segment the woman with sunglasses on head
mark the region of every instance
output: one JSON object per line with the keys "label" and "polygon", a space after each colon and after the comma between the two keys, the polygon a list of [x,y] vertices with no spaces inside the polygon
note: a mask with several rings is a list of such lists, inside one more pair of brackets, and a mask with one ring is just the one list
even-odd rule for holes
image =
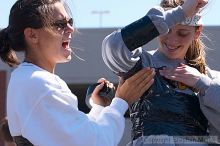
{"label": "woman with sunglasses on head", "polygon": [[[43,146],[116,146],[119,142],[123,133],[125,123],[124,114],[130,104],[138,100],[139,96],[152,85],[154,70],[147,68],[142,70],[127,81],[120,80],[119,87],[118,85],[115,96],[109,106],[104,97],[99,96],[99,92],[108,80],[102,79],[98,80],[101,84],[95,88],[92,94],[93,107],[88,115],[78,110],[77,97],[72,93],[64,81],[54,74],[55,67],[57,63],[64,63],[70,61],[72,51],[69,45],[70,44],[71,36],[74,31],[73,22],[68,7],[64,1],[60,0],[17,0],[15,4],[11,8],[8,27],[0,31],[0,58],[10,66],[16,66],[16,69],[12,72],[7,93],[7,113],[10,132],[18,146],[30,145]],[[24,51],[25,57],[24,61],[20,64],[16,57],[15,51]],[[133,90],[135,88],[138,90]]]}
{"label": "woman with sunglasses on head", "polygon": [[[202,26],[200,22],[200,14],[197,12],[209,1],[205,0],[161,0],[160,7],[156,7],[149,10],[146,16],[130,24],[119,30],[113,32],[104,39],[102,49],[102,53],[105,64],[114,72],[118,75],[126,79],[144,67],[150,67],[155,68],[155,73],[154,82],[151,88],[142,95],[140,99],[130,107],[130,113],[132,124],[132,142],[129,144],[138,146],[154,144],[162,144],[175,145],[175,142],[180,145],[191,141],[200,141],[202,146],[206,141],[203,136],[210,135],[214,137],[207,137],[210,143],[216,143],[218,138],[220,138],[220,100],[219,96],[220,92],[220,73],[209,69],[206,64],[205,59],[204,45],[200,39],[200,35],[202,30]],[[159,48],[151,51],[144,51],[141,47],[158,36]],[[177,136],[176,140],[173,136]]]}

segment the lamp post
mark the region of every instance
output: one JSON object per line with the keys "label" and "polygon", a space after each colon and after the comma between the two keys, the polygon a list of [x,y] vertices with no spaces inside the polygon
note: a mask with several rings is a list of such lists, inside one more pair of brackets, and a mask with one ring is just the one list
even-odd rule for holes
{"label": "lamp post", "polygon": [[110,12],[106,10],[104,11],[97,11],[95,10],[90,13],[99,15],[99,27],[102,27],[102,23],[103,19],[102,21],[103,17],[104,14],[109,14]]}

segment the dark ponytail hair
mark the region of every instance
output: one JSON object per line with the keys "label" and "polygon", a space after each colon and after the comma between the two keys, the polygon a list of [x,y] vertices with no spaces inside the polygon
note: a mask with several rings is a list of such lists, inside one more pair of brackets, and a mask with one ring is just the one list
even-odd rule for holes
{"label": "dark ponytail hair", "polygon": [[1,60],[8,64],[10,66],[15,66],[19,64],[15,51],[21,51],[26,52],[27,47],[24,36],[24,31],[27,27],[36,29],[45,27],[50,28],[52,28],[51,25],[54,21],[53,10],[53,4],[57,2],[64,2],[61,0],[17,0],[15,4],[12,7],[10,11],[9,20],[9,24],[7,28],[1,30],[0,33],[0,54]]}
{"label": "dark ponytail hair", "polygon": [[10,46],[10,41],[9,41],[7,28],[6,28],[2,30],[0,30],[0,56],[2,61],[6,63],[10,66],[14,66],[18,64],[19,64],[19,62],[15,53],[16,52],[12,50]]}

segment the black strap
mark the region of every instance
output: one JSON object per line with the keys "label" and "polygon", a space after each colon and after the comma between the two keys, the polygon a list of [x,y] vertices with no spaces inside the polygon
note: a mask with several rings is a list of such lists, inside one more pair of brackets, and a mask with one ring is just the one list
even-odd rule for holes
{"label": "black strap", "polygon": [[122,38],[125,44],[130,51],[134,51],[133,50],[146,44],[158,36],[159,36],[159,31],[158,33],[157,29],[149,17],[147,15],[142,18],[128,25],[121,29]]}

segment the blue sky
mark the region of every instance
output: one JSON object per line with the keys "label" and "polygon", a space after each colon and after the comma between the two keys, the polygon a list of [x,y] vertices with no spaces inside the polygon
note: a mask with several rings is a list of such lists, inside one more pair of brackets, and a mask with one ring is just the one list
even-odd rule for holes
{"label": "blue sky", "polygon": [[[160,0],[68,0],[72,11],[76,27],[79,28],[86,28],[109,27],[121,27],[126,25],[138,19],[145,15],[150,8],[154,6],[159,4]],[[202,13],[204,25],[220,25],[220,17],[219,13],[220,0],[209,0],[209,3],[205,10]],[[0,6],[0,28],[7,27],[8,23],[8,17],[10,9],[13,4],[16,0],[8,0],[10,1],[5,1]],[[100,12],[104,12],[103,11],[107,12],[101,15],[100,16]],[[92,13],[95,11],[97,13]]]}

